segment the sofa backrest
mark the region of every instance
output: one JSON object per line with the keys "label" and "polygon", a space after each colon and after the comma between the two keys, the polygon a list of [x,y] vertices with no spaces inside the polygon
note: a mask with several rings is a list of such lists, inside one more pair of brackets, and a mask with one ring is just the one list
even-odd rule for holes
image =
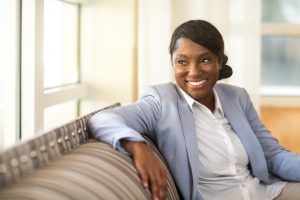
{"label": "sofa backrest", "polygon": [[87,121],[96,113],[106,109],[110,109],[118,106],[121,104],[117,103],[110,106],[106,107],[73,120],[52,130],[48,131],[29,140],[16,145],[0,153],[0,186],[4,186],[18,181],[22,177],[26,175],[31,173],[39,168],[44,167],[52,161],[69,152],[76,148],[81,144],[88,140],[89,136],[87,129]]}

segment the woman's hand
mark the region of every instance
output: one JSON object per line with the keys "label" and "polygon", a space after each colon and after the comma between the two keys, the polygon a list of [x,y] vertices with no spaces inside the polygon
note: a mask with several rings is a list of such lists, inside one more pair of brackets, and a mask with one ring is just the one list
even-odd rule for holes
{"label": "woman's hand", "polygon": [[121,143],[124,148],[133,155],[134,163],[140,176],[143,186],[146,188],[150,187],[151,192],[153,200],[162,200],[166,199],[167,189],[167,184],[166,171],[159,161],[150,147],[146,143],[142,142],[135,142],[124,140],[122,140]]}

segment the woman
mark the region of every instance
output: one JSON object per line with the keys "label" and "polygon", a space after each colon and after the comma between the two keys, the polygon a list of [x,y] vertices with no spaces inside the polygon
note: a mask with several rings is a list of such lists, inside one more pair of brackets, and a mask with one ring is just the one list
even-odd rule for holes
{"label": "woman", "polygon": [[253,106],[247,93],[244,89],[224,84],[216,83],[218,79],[226,78],[231,75],[230,67],[226,65],[227,57],[224,53],[224,44],[221,34],[211,23],[201,20],[191,20],[180,25],[173,34],[170,45],[171,60],[174,71],[176,83],[169,83],[149,87],[139,101],[129,105],[97,114],[89,121],[89,126],[95,137],[110,144],[117,149],[125,153],[129,153],[133,155],[135,165],[141,177],[143,185],[150,188],[154,199],[164,199],[166,194],[166,176],[162,167],[158,165],[155,157],[144,141],[140,134],[147,134],[157,146],[164,157],[181,194],[184,199],[228,199],[232,200],[251,199],[294,199],[300,196],[300,188],[299,183],[288,183],[288,181],[300,181],[300,158],[284,149],[271,135],[261,122]]}

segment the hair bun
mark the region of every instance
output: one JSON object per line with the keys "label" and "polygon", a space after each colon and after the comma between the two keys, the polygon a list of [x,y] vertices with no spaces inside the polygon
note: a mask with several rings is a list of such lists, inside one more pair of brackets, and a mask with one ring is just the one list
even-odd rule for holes
{"label": "hair bun", "polygon": [[233,73],[232,68],[228,65],[223,65],[219,72],[219,76],[218,80],[219,80],[231,77]]}

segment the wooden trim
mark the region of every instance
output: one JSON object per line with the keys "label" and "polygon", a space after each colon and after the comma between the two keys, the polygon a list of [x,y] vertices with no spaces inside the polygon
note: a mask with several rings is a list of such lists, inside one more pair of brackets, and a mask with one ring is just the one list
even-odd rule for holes
{"label": "wooden trim", "polygon": [[263,37],[264,36],[300,36],[300,25],[295,24],[277,23],[262,23],[261,32]]}
{"label": "wooden trim", "polygon": [[134,0],[134,12],[133,21],[134,19],[133,28],[133,49],[132,53],[133,61],[133,74],[132,85],[133,83],[132,90],[132,101],[136,101],[138,98],[138,9],[139,11],[138,6],[139,8],[138,0]]}

